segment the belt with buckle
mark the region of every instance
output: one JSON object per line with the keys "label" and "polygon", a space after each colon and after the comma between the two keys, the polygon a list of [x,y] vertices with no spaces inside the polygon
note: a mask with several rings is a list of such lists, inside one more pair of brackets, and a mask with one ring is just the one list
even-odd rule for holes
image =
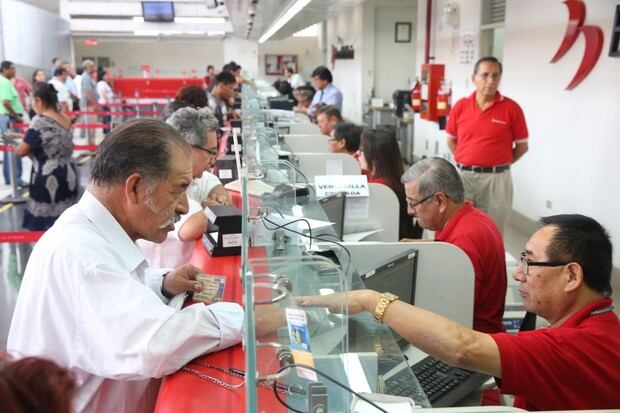
{"label": "belt with buckle", "polygon": [[464,171],[469,171],[479,173],[499,173],[510,169],[510,165],[502,165],[489,167],[479,166],[472,166],[462,165],[457,163],[458,168]]}

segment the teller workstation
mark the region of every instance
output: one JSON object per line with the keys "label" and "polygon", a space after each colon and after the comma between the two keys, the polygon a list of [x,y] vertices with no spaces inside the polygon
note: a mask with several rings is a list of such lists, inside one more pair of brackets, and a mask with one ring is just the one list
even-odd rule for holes
{"label": "teller workstation", "polygon": [[[282,138],[266,115],[264,98],[254,89],[244,86],[242,93],[242,126],[231,132],[239,135],[242,151],[237,155],[240,180],[226,185],[241,212],[241,243],[238,257],[217,257],[206,254],[200,243],[196,246],[193,263],[207,271],[214,269],[227,272],[225,299],[241,302],[246,310],[244,344],[192,361],[193,375],[186,369],[164,379],[155,412],[190,411],[211,411],[260,412],[409,412],[416,408],[457,406],[489,378],[479,374],[451,367],[419,351],[367,313],[349,315],[344,300],[334,310],[298,306],[299,297],[331,294],[366,288],[399,294],[400,299],[437,313],[471,328],[473,317],[474,275],[472,265],[465,253],[451,244],[430,242],[397,243],[398,223],[381,221],[386,202],[398,202],[390,189],[373,183],[364,199],[356,199],[339,192],[325,196],[321,195],[315,177],[301,161],[304,155],[287,148],[292,157],[282,157]],[[364,223],[374,235],[386,233],[387,237],[367,237],[362,241],[347,239],[347,231],[363,229]],[[215,365],[228,373],[213,380]],[[229,376],[233,373],[240,377],[234,384]],[[314,164],[326,165],[317,158]]]}

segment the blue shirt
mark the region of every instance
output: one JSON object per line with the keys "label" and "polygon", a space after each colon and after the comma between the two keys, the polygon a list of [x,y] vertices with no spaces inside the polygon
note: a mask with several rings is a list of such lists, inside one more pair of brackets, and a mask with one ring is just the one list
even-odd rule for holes
{"label": "blue shirt", "polygon": [[316,91],[311,104],[308,109],[307,113],[310,117],[314,109],[314,106],[318,103],[324,103],[328,105],[332,105],[336,107],[342,112],[342,103],[343,97],[341,92],[334,86],[330,82],[324,89]]}

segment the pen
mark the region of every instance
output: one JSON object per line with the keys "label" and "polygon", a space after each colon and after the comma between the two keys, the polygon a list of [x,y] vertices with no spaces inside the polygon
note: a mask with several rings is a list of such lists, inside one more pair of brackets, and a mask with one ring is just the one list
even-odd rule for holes
{"label": "pen", "polygon": [[[284,391],[290,394],[297,394],[304,395],[307,393],[298,385],[287,385],[280,383],[276,382],[276,388],[280,390]],[[240,369],[234,368],[229,368],[228,371],[233,374],[245,377],[245,371]]]}

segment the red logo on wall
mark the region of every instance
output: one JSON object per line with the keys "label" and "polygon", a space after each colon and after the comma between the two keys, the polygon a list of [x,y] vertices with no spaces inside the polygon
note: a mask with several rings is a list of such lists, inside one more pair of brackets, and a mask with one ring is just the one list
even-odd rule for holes
{"label": "red logo on wall", "polygon": [[569,13],[569,20],[564,38],[560,46],[551,61],[551,63],[555,63],[563,57],[566,53],[574,44],[580,33],[583,33],[585,42],[585,51],[580,65],[576,73],[566,89],[571,90],[577,86],[590,72],[598,61],[602,50],[603,42],[603,30],[597,26],[587,25],[582,25],[585,19],[586,11],[585,5],[582,0],[565,0],[563,3],[567,6]]}

